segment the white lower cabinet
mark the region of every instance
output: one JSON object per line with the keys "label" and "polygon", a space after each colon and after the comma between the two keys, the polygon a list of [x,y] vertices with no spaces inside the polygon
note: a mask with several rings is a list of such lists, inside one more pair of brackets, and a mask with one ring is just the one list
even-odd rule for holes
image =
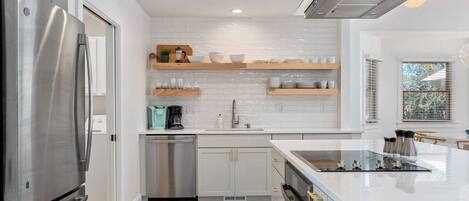
{"label": "white lower cabinet", "polygon": [[198,196],[267,196],[271,195],[271,148],[198,148]]}
{"label": "white lower cabinet", "polygon": [[271,179],[271,148],[237,148],[235,155],[237,155],[236,159],[235,173],[236,179],[236,189],[235,194],[238,196],[257,196],[270,195]]}
{"label": "white lower cabinet", "polygon": [[235,169],[235,165],[233,159],[233,148],[207,148],[205,149],[198,149],[198,170],[197,168],[198,174],[197,173],[198,181],[198,196],[234,196],[235,192],[235,177],[234,173]]}

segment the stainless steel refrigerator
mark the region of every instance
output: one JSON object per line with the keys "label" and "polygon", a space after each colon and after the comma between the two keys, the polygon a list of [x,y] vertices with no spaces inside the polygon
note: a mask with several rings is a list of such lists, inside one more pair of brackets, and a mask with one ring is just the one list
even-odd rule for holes
{"label": "stainless steel refrigerator", "polygon": [[87,38],[84,34],[84,24],[64,10],[52,4],[50,0],[1,0],[2,20],[2,46],[1,93],[2,97],[1,110],[2,115],[1,124],[1,149],[2,153],[1,196],[4,201],[82,201],[87,200],[85,189],[85,173],[88,169],[90,152],[92,124],[86,125],[86,120],[91,119],[91,97],[85,95],[85,82],[90,76],[91,71],[84,71],[89,67],[87,57]]}

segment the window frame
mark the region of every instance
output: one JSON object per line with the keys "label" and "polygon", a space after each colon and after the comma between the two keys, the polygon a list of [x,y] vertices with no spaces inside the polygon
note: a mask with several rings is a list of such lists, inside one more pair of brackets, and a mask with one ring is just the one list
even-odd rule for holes
{"label": "window frame", "polygon": [[[398,123],[439,123],[452,122],[454,121],[453,116],[454,106],[452,102],[453,100],[453,90],[452,69],[454,65],[454,61],[450,59],[443,59],[427,58],[422,59],[402,59],[399,66],[398,71],[398,90],[399,97],[398,95],[399,113],[398,117],[399,119]],[[449,106],[448,113],[448,119],[444,120],[407,120],[403,118],[404,108],[404,100],[403,79],[403,67],[404,63],[447,63],[446,74],[446,90],[442,91],[428,91],[431,92],[443,92],[448,94],[448,108]]]}
{"label": "window frame", "polygon": [[[370,57],[364,57],[363,62],[365,66],[364,67],[364,97],[364,117],[365,123],[370,125],[377,124],[378,124],[380,120],[379,115],[379,90],[378,83],[379,75],[378,70],[379,72],[378,64],[383,61],[379,59],[374,58]],[[374,110],[375,114],[374,113],[375,118],[374,119],[370,119],[367,117],[368,113],[368,80],[369,68],[368,64],[369,62],[373,63],[374,61],[375,65],[375,78],[374,76],[375,84],[375,91],[374,98],[375,106]]]}

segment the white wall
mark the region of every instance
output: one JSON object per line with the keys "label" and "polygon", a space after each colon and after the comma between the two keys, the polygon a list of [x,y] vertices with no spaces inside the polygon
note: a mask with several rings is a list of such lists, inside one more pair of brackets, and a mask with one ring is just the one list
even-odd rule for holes
{"label": "white wall", "polygon": [[[120,52],[117,53],[118,64],[120,65],[118,76],[121,81],[117,83],[119,88],[118,97],[120,104],[121,118],[117,123],[120,137],[118,141],[120,144],[120,179],[118,190],[120,201],[131,201],[140,195],[139,155],[138,132],[145,128],[145,108],[146,102],[145,97],[147,56],[150,50],[149,44],[150,34],[150,18],[135,0],[90,0],[89,3],[94,7],[101,11],[119,25],[118,30],[118,43]],[[77,10],[77,16],[82,16],[80,6],[74,10]]]}
{"label": "white wall", "polygon": [[[267,81],[270,76],[279,76],[284,80],[304,81],[337,80],[337,71],[246,71],[214,71],[149,71],[149,87],[154,87],[156,82],[168,82],[171,77],[181,77],[190,82],[197,82],[203,91],[200,97],[158,97],[148,96],[149,104],[160,105],[180,104],[186,108],[183,117],[183,123],[186,128],[209,128],[214,127],[217,116],[220,112],[225,118],[225,127],[229,127],[231,118],[231,101],[236,98],[242,125],[248,122],[254,127],[281,128],[334,128],[338,126],[338,98],[334,96],[324,97],[275,97],[266,95]],[[337,55],[339,50],[339,23],[335,20],[307,20],[297,17],[289,18],[152,18],[152,45],[161,44],[188,44],[192,46],[195,55],[207,55],[211,51],[219,51],[227,54],[242,53],[246,54],[248,60],[295,57],[306,58],[313,55],[326,56]],[[225,61],[229,63],[229,58],[225,55]]]}
{"label": "white wall", "polygon": [[[381,135],[393,135],[392,131],[398,128],[419,130],[417,129],[446,131],[451,130],[458,130],[461,132],[469,126],[469,90],[469,81],[467,77],[469,74],[469,68],[463,65],[459,60],[454,58],[463,44],[467,43],[469,38],[469,33],[425,33],[394,33],[376,34],[381,35],[382,45],[383,62],[379,66],[378,76],[379,84],[378,88],[379,92],[379,102],[380,126],[383,131],[387,131]],[[402,123],[399,114],[401,112],[400,105],[401,99],[399,98],[400,84],[400,75],[401,61],[404,59],[446,59],[455,62],[451,64],[453,81],[452,90],[452,116],[453,122],[447,123]]]}
{"label": "white wall", "polygon": [[361,64],[360,49],[360,34],[363,32],[456,32],[465,32],[469,31],[469,23],[466,22],[469,17],[469,12],[466,11],[469,6],[469,1],[465,0],[452,0],[446,1],[432,0],[428,0],[424,5],[416,9],[411,9],[401,6],[391,11],[387,14],[376,20],[343,20],[342,25],[344,31],[342,33],[342,56],[343,70],[342,87],[343,93],[341,99],[342,108],[345,110],[342,114],[342,127],[347,128],[358,129],[363,128],[363,119],[361,114],[359,119],[355,116],[362,113],[363,109],[362,104],[362,76],[363,74]]}

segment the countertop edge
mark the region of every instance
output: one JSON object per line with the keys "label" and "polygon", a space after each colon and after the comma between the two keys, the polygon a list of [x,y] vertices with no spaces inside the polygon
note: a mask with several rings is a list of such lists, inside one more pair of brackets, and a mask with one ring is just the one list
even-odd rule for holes
{"label": "countertop edge", "polygon": [[267,135],[274,134],[362,134],[364,131],[356,130],[346,130],[336,129],[338,130],[330,129],[299,129],[295,130],[281,129],[270,129],[272,130],[267,129],[263,131],[207,131],[203,129],[187,129],[183,130],[150,130],[140,131],[138,135],[175,135],[179,134],[184,135],[184,134],[207,135],[226,135],[259,134],[263,134]]}

